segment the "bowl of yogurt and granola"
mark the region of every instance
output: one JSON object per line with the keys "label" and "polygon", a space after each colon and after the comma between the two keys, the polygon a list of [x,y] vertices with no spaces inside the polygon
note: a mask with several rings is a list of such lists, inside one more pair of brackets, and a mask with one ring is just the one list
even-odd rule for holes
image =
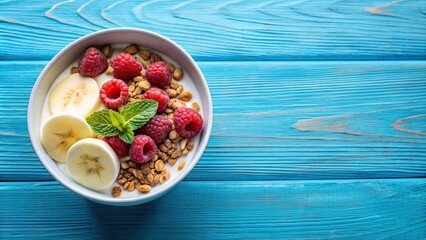
{"label": "bowl of yogurt and granola", "polygon": [[197,64],[185,50],[173,41],[159,34],[146,30],[126,28],[104,30],[87,35],[71,43],[58,53],[46,66],[35,83],[30,97],[28,109],[28,129],[33,148],[43,165],[55,179],[74,192],[94,201],[111,205],[131,205],[140,204],[154,199],[164,194],[179,182],[191,171],[202,155],[209,139],[212,125],[212,101],[207,83]]}

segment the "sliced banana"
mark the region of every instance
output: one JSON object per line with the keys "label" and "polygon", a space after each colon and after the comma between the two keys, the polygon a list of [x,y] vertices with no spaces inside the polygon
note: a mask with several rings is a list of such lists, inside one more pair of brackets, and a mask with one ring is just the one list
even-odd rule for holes
{"label": "sliced banana", "polygon": [[118,176],[120,168],[118,157],[112,148],[105,142],[99,139],[87,138],[79,141],[70,148],[67,155],[67,165],[70,174],[76,182],[90,189],[97,190],[102,190],[112,185]]}
{"label": "sliced banana", "polygon": [[99,97],[99,88],[96,81],[92,78],[88,77],[82,77],[80,74],[76,73],[65,78],[56,85],[52,90],[50,94],[49,101],[49,105],[52,115],[62,112],[67,112],[76,115],[85,117],[97,109],[100,102]]}
{"label": "sliced banana", "polygon": [[51,116],[42,127],[41,138],[41,142],[48,155],[56,161],[61,162],[65,162],[67,153],[69,149],[73,144],[81,139],[86,138],[93,137],[93,132],[90,127],[87,123],[84,118],[72,115],[68,113],[61,113],[56,115]]}

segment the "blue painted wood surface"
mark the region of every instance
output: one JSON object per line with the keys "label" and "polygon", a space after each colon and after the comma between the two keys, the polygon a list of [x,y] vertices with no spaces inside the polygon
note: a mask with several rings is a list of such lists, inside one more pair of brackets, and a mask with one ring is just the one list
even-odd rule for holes
{"label": "blue painted wood surface", "polygon": [[[426,239],[426,161],[426,2],[419,0],[387,0],[359,1],[348,0],[256,1],[181,1],[91,0],[45,1],[36,4],[30,1],[4,0],[0,2],[0,145],[0,239],[120,239],[166,239]],[[195,168],[181,184],[162,198],[141,206],[122,208],[105,206],[90,202],[74,194],[53,180],[39,162],[31,147],[26,126],[26,110],[30,91],[36,78],[49,59],[68,43],[90,32],[116,26],[137,27],[157,31],[178,42],[196,59],[207,79],[214,102],[214,128],[205,153]]]}
{"label": "blue painted wood surface", "polygon": [[12,182],[0,183],[0,190],[2,194],[0,201],[1,206],[7,206],[13,201],[13,208],[2,210],[0,221],[1,226],[0,233],[4,239],[129,239],[260,239],[419,239],[426,234],[425,210],[426,206],[426,179],[414,179],[412,180],[360,180],[304,181],[184,181],[164,197],[144,205],[129,207],[114,207],[97,204],[75,195],[58,183],[52,182]]}
{"label": "blue painted wood surface", "polygon": [[426,59],[426,43],[424,39],[426,28],[424,23],[426,2],[422,0],[372,0],[368,1],[348,0],[337,0],[239,1],[222,0],[214,1],[185,1],[173,0],[159,1],[118,0],[89,1],[85,0],[41,1],[34,5],[28,1],[9,0],[1,2],[0,17],[2,37],[0,44],[1,54],[0,59],[49,59],[68,43],[85,34],[105,28],[118,27],[135,27],[156,31],[169,37],[184,47],[197,60],[270,60],[379,59]]}
{"label": "blue painted wood surface", "polygon": [[[276,62],[200,62],[200,66],[208,81],[214,104],[214,125],[211,138],[203,156],[186,180],[256,180],[313,179],[420,177],[425,176],[426,138],[425,112],[426,106],[426,61],[346,62]],[[0,114],[0,124],[5,127],[0,133],[0,141],[9,143],[0,146],[0,175],[3,180],[52,180],[31,149],[26,128],[26,103],[36,76],[47,62],[17,61],[0,62],[0,72],[10,71],[10,78],[26,87],[19,89],[19,93],[10,91],[8,80],[0,82],[0,101],[5,103]],[[11,104],[7,101],[18,94],[17,104]],[[16,162],[9,161],[11,154],[20,160]]]}

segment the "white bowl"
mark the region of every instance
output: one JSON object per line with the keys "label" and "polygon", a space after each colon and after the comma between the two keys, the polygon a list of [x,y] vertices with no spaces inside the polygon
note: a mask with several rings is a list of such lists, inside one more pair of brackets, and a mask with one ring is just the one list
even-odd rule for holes
{"label": "white bowl", "polygon": [[[204,151],[210,135],[212,126],[212,102],[210,93],[205,78],[197,65],[190,55],[181,47],[171,40],[159,34],[146,30],[127,28],[119,28],[117,29],[108,29],[89,34],[73,42],[60,51],[47,65],[40,74],[33,87],[29,102],[28,111],[28,129],[33,148],[41,162],[54,178],[66,187],[78,194],[88,199],[98,202],[110,205],[117,205],[121,206],[141,204],[152,200],[161,196],[173,187],[185,177],[193,168],[200,158]],[[50,158],[41,144],[40,137],[40,127],[42,111],[46,96],[50,87],[60,73],[72,63],[79,58],[84,50],[91,46],[101,46],[105,44],[130,44],[130,42],[153,50],[164,54],[172,59],[191,77],[190,88],[194,89],[200,100],[201,113],[204,120],[204,124],[203,129],[194,141],[195,145],[191,157],[186,158],[186,166],[182,171],[172,170],[170,179],[164,183],[156,185],[148,194],[140,194],[128,197],[123,197],[115,198],[108,194],[94,191],[86,188],[80,185],[65,175],[55,161]]]}

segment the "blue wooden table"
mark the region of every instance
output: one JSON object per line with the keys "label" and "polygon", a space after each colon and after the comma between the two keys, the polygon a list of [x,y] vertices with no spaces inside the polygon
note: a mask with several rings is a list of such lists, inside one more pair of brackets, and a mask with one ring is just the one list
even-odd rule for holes
{"label": "blue wooden table", "polygon": [[[426,87],[426,1],[418,0],[320,0],[252,1],[104,0],[25,1],[15,0],[0,0],[0,239],[298,239],[426,239]],[[55,181],[41,165],[31,146],[26,125],[26,113],[29,95],[36,78],[48,61],[65,45],[85,34],[110,27],[136,27],[158,32],[181,44],[196,60],[206,77],[212,94],[214,109],[214,124],[211,138],[204,154],[192,172],[175,188],[165,196],[147,204],[130,207],[112,207],[93,203],[73,193]]]}

